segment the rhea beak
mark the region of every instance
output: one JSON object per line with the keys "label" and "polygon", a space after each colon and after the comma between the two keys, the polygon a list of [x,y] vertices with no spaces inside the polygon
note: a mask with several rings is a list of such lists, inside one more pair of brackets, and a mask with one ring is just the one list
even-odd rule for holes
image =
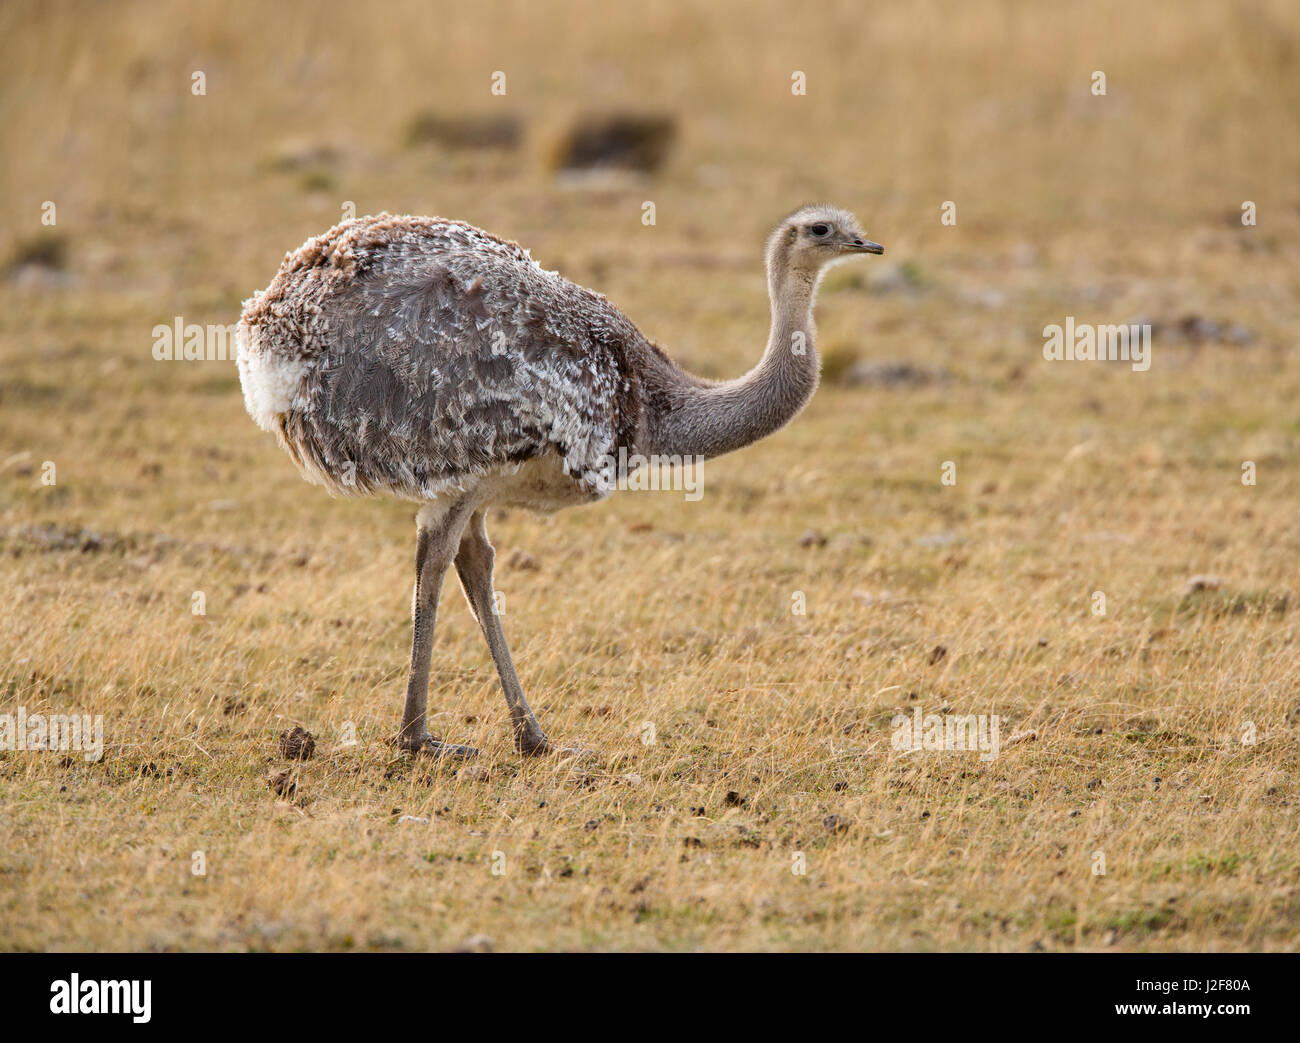
{"label": "rhea beak", "polygon": [[847,244],[849,249],[859,252],[877,255],[882,255],[884,252],[884,246],[870,241],[860,239],[856,239]]}

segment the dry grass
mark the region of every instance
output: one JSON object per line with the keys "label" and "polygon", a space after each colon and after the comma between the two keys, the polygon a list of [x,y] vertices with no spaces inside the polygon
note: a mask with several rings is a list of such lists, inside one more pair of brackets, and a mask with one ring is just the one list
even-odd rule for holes
{"label": "dry grass", "polygon": [[[536,5],[483,4],[453,20],[420,3],[330,7],[324,17],[236,1],[207,7],[7,4],[0,12],[1,258],[17,258],[0,295],[0,709],[104,714],[107,752],[99,764],[42,752],[0,753],[0,947],[15,949],[446,948],[484,934],[496,948],[1295,949],[1300,913],[1300,650],[1296,644],[1298,317],[1300,23],[1289,3],[1023,4],[827,5],[798,22],[787,4],[655,6],[615,22],[594,2],[563,19]],[[733,375],[759,355],[767,316],[757,247],[770,221],[817,197],[856,209],[888,256],[835,274],[820,300],[821,341],[843,372],[856,356],[946,370],[949,379],[913,389],[832,386],[782,435],[707,467],[705,498],[630,493],[546,520],[513,513],[490,523],[503,560],[524,550],[538,567],[500,567],[506,622],[524,683],[551,736],[599,750],[589,766],[517,759],[489,660],[453,582],[443,598],[431,699],[437,731],[485,747],[478,766],[458,771],[396,758],[390,749],[404,682],[414,525],[407,505],[329,501],[245,417],[233,364],[153,362],[154,324],[233,322],[240,298],[269,281],[283,251],[338,220],[341,205],[460,216],[525,242],[545,264],[606,293],[694,370]],[[555,178],[545,157],[578,113],[610,109],[675,115],[679,139],[659,176],[572,186]],[[1041,360],[1045,322],[1173,320],[1192,313],[1253,330],[1251,343],[1195,345],[1157,337],[1152,371]],[[890,717],[915,707],[1002,716],[1002,733],[1036,731],[986,765],[974,754],[893,751]],[[517,151],[407,144],[412,119],[429,112],[518,116],[526,133]],[[318,736],[316,757],[296,767],[280,759],[276,737],[297,722]],[[59,247],[40,245],[42,201],[57,202]],[[1221,575],[1222,590],[1182,594],[1192,573]],[[295,797],[276,800],[265,775],[291,770]],[[1258,228],[1236,221],[1244,199],[1258,203]],[[1108,97],[1088,94],[1093,69],[1108,73]],[[808,72],[809,96],[790,96],[793,69]],[[508,73],[507,98],[488,94],[492,71]],[[194,69],[207,71],[207,97],[189,94]],[[959,204],[955,229],[938,223],[946,199]],[[658,225],[640,225],[643,200],[657,202]]]}

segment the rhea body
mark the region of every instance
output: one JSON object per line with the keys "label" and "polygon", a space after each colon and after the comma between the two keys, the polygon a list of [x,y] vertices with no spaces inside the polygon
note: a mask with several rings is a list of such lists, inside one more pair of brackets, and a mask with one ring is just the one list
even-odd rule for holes
{"label": "rhea body", "polygon": [[827,265],[849,255],[884,251],[865,237],[852,213],[818,205],[796,211],[776,226],[765,247],[772,324],[763,357],[747,375],[721,383],[696,377],[679,367],[606,298],[541,268],[521,247],[459,221],[383,214],[346,221],[287,255],[271,284],[245,303],[238,329],[238,366],[247,410],[260,427],[273,433],[305,476],[339,494],[390,494],[419,503],[410,672],[397,743],[409,751],[466,758],[477,751],[431,737],[425,720],[433,631],[444,574],[453,566],[498,670],[519,752],[529,756],[553,751],[519,683],[493,598],[493,554],[484,515],[491,506],[518,506],[548,512],[608,496],[607,461],[629,455],[710,458],[747,446],[784,426],[801,411],[816,390],[819,374],[812,311],[818,282]]}

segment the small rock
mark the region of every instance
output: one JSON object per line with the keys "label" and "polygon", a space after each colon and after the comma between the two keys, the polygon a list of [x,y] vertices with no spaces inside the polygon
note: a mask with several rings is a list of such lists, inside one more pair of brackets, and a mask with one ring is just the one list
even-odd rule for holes
{"label": "small rock", "polygon": [[289,771],[281,770],[268,774],[267,779],[268,786],[277,796],[287,799],[292,799],[296,793],[296,784]]}
{"label": "small rock", "polygon": [[405,824],[426,825],[430,825],[430,818],[410,815],[402,815],[397,820],[399,825]]}
{"label": "small rock", "polygon": [[516,548],[511,551],[506,560],[508,567],[525,571],[530,570],[536,570],[538,566],[535,558],[523,550]]}
{"label": "small rock", "polygon": [[738,792],[733,790],[726,793],[724,797],[724,806],[731,807],[748,807],[749,803],[749,798],[741,796]]}
{"label": "small rock", "polygon": [[1172,344],[1185,343],[1195,346],[1212,343],[1230,344],[1238,346],[1249,345],[1255,341],[1256,335],[1253,330],[1241,323],[1216,321],[1191,312],[1177,319],[1164,321],[1143,316],[1136,320],[1134,324],[1151,326],[1151,337],[1159,336],[1163,342]]}
{"label": "small rock", "polygon": [[669,113],[614,113],[607,115],[587,115],[580,117],[554,151],[554,166],[561,171],[599,171],[620,170],[654,174],[666,160],[677,133],[677,118]]}
{"label": "small rock", "polygon": [[341,160],[343,154],[341,146],[322,140],[312,140],[296,137],[283,140],[271,160],[271,165],[276,169],[284,171],[298,171],[335,164]]}
{"label": "small rock", "polygon": [[827,537],[819,531],[814,529],[810,529],[802,535],[799,541],[799,545],[804,548],[823,547],[827,545]]}
{"label": "small rock", "polygon": [[1183,317],[1175,324],[1176,328],[1186,340],[1192,343],[1200,343],[1217,340],[1223,330],[1219,323],[1194,314],[1190,314]]}
{"label": "small rock", "polygon": [[823,819],[823,825],[829,832],[836,833],[843,833],[848,831],[852,827],[853,823],[848,819],[835,813],[827,816]]}
{"label": "small rock", "polygon": [[285,731],[280,734],[279,741],[279,750],[286,759],[295,760],[306,760],[311,758],[315,751],[316,742],[314,735],[300,726],[296,726],[290,731]]}

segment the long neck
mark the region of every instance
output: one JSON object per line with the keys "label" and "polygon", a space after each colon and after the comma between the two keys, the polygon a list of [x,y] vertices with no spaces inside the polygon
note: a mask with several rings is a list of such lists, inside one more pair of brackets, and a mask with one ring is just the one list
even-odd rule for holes
{"label": "long neck", "polygon": [[711,384],[677,370],[664,374],[666,381],[650,418],[649,451],[659,454],[710,458],[742,448],[782,428],[801,411],[815,392],[820,377],[812,313],[818,273],[788,267],[782,255],[788,244],[776,242],[768,250],[768,276],[772,323],[767,346],[759,363],[742,378]]}

